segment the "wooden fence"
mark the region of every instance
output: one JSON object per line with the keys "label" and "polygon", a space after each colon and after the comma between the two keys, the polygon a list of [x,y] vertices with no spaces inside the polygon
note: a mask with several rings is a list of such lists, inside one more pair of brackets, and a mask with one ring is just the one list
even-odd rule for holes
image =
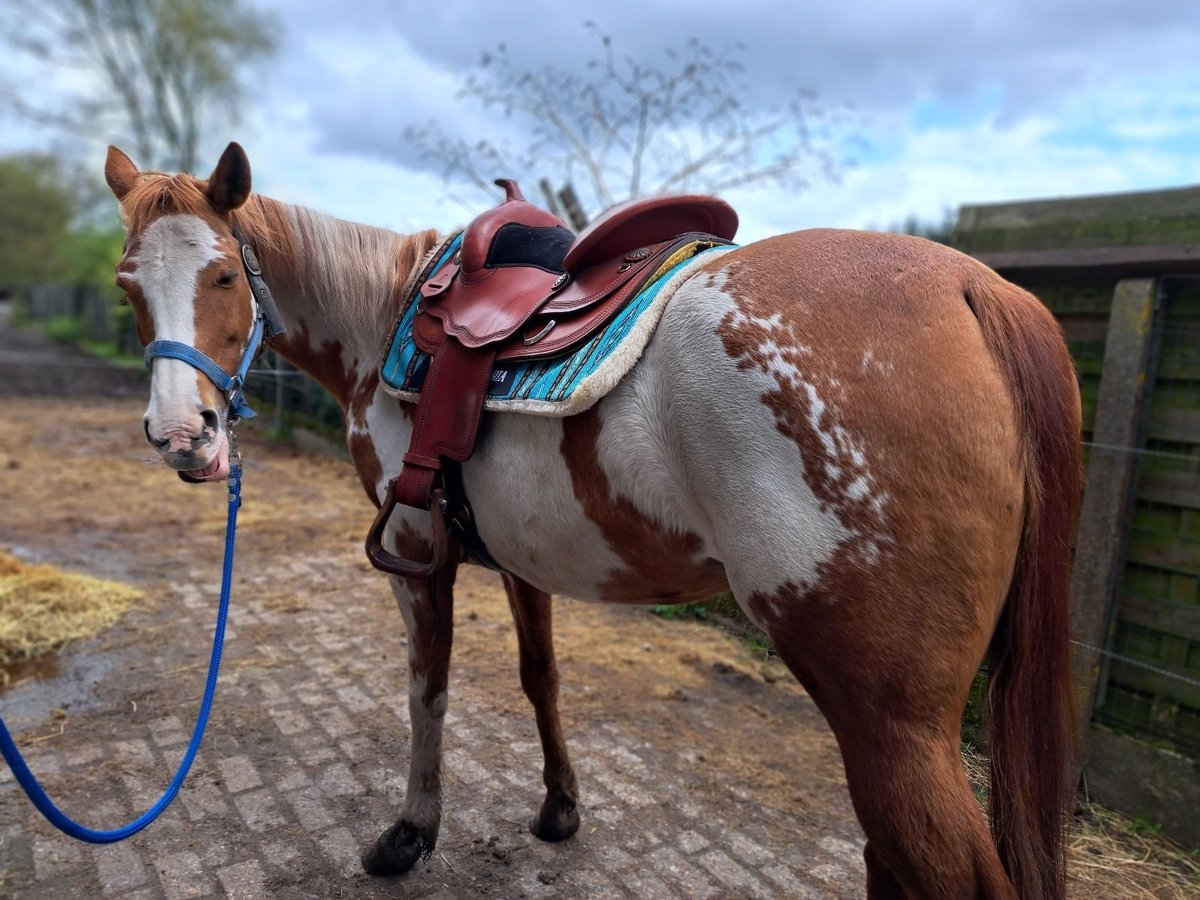
{"label": "wooden fence", "polygon": [[1149,193],[966,207],[960,213],[954,244],[1036,293],[1059,318],[1077,365],[1084,408],[1087,475],[1072,577],[1076,676],[1085,785],[1104,802],[1159,823],[1183,839],[1200,846],[1200,674],[1200,188]]}

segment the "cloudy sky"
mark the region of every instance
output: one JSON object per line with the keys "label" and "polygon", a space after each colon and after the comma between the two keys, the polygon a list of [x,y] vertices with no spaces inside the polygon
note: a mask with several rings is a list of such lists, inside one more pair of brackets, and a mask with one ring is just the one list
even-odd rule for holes
{"label": "cloudy sky", "polygon": [[[850,110],[849,122],[831,135],[831,149],[853,163],[835,183],[818,179],[805,191],[742,187],[727,194],[743,215],[743,240],[807,226],[885,227],[912,215],[932,221],[964,203],[1200,184],[1200,3],[1195,0],[939,0],[820,2],[751,0],[706,4],[643,0],[607,0],[587,13],[622,52],[650,66],[668,60],[664,51],[694,37],[714,47],[743,46],[742,104],[749,117],[773,108],[800,88],[813,89],[828,106]],[[481,53],[503,42],[516,65],[535,69],[547,65],[579,73],[598,48],[575,3],[376,0],[331,5],[313,0],[253,0],[278,17],[280,54],[257,74],[254,101],[240,125],[214,130],[207,144],[214,160],[227,139],[238,139],[250,154],[259,191],[349,218],[403,230],[460,225],[470,211],[452,199],[440,172],[423,164],[403,138],[406,127],[434,119],[471,141],[510,133],[514,125],[457,97],[464,75],[476,69]],[[0,151],[64,146],[101,165],[103,149],[69,141],[10,118],[0,118]],[[35,93],[55,80],[35,74],[28,89]]]}

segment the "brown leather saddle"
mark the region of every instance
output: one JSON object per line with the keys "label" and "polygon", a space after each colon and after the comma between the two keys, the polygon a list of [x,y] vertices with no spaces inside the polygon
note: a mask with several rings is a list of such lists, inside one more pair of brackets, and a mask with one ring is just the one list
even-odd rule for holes
{"label": "brown leather saddle", "polygon": [[[497,362],[552,357],[570,351],[606,325],[681,246],[702,238],[714,245],[729,243],[737,230],[737,214],[725,201],[702,195],[668,196],[628,202],[607,211],[576,238],[558,217],[527,202],[514,180],[496,181],[507,193],[504,201],[468,224],[457,253],[431,276],[422,272],[412,333],[416,344],[431,360],[417,406],[411,440],[401,473],[388,484],[384,501],[367,539],[367,554],[376,568],[405,577],[428,577],[444,565],[448,553],[447,515],[462,543],[481,551],[468,507],[458,486],[457,464],[467,460],[475,448],[491,374]],[[429,562],[407,561],[383,549],[382,537],[389,518],[397,503],[432,511],[433,551]]]}

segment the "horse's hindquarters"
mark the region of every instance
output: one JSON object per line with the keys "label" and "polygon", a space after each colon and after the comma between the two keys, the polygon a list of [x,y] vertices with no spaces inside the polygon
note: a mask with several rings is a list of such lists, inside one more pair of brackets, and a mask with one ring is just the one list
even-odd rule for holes
{"label": "horse's hindquarters", "polygon": [[969,685],[985,651],[1010,581],[1022,526],[1024,479],[1014,401],[963,294],[964,272],[979,274],[975,264],[942,247],[911,239],[822,231],[777,238],[730,254],[676,296],[655,343],[661,370],[682,477],[708,522],[738,602],[761,626],[830,720],[844,753],[852,798],[869,840],[868,865],[873,891],[883,897],[900,888],[921,896],[1011,896],[1011,889],[957,759],[958,724]]}

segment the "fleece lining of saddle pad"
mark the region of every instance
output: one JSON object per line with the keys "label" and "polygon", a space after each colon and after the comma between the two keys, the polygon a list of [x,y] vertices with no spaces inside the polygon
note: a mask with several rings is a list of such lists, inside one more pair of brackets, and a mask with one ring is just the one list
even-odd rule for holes
{"label": "fleece lining of saddle pad", "polygon": [[[654,276],[611,322],[574,350],[553,359],[516,361],[496,365],[484,409],[554,417],[573,415],[587,410],[617,385],[639,359],[655,329],[667,302],[690,274],[690,269],[697,261],[735,249],[732,244],[703,249],[699,243],[685,245],[663,262]],[[380,373],[384,390],[400,399],[417,401],[431,358],[417,347],[411,333],[419,285],[412,286],[400,318],[391,335]],[[427,277],[432,277],[458,249],[461,237],[447,245]]]}

